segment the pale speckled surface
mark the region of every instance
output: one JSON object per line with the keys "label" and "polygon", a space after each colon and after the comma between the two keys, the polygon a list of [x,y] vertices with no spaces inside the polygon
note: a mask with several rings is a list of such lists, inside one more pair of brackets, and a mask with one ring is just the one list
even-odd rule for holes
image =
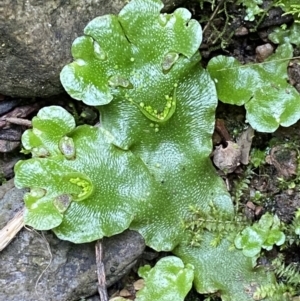
{"label": "pale speckled surface", "polygon": [[[63,91],[59,79],[59,73],[63,66],[71,61],[70,47],[73,41],[76,37],[82,35],[84,28],[88,22],[97,16],[109,13],[118,13],[127,1],[123,0],[49,0],[45,1],[41,0],[0,0],[0,93],[5,95],[25,97],[32,97],[36,96],[45,97],[58,94]],[[164,0],[166,10],[171,10],[183,0]]]}

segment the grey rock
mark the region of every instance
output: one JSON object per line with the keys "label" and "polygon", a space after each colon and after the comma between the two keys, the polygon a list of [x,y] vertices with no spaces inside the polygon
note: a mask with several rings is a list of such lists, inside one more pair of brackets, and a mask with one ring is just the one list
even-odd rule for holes
{"label": "grey rock", "polygon": [[[93,295],[97,290],[97,280],[94,243],[82,244],[73,244],[69,242],[60,240],[50,231],[39,232],[29,229],[23,229],[14,239],[0,254],[0,300],[13,301],[70,301]],[[103,238],[104,262],[108,287],[130,271],[145,248],[143,238],[135,231],[126,231],[121,234],[108,238]],[[1,228],[23,206],[22,201],[25,190],[13,188],[7,191],[6,187],[0,186],[0,193],[4,190],[4,196],[0,201],[0,222]]]}
{"label": "grey rock", "polygon": [[[72,61],[70,50],[73,40],[77,37],[83,34],[83,30],[87,23],[97,16],[109,13],[118,13],[121,8],[126,4],[126,0],[19,0],[0,0],[0,93],[4,95],[24,97],[47,97],[61,93],[63,89],[60,83],[59,74],[63,66]],[[183,0],[164,0],[165,5],[165,10],[171,10]]]}
{"label": "grey rock", "polygon": [[[4,184],[0,186],[0,191],[1,209],[1,216],[6,216],[4,215],[6,214],[2,212],[3,208],[4,207],[2,202],[4,201],[3,197],[4,199],[5,194],[13,188],[14,188],[14,181],[13,179],[9,179],[11,180],[5,182]],[[6,217],[5,217],[5,221],[2,222],[5,222],[10,219],[10,216]],[[0,221],[0,228],[1,226],[1,219]],[[11,211],[8,212],[11,213]],[[22,194],[23,196],[23,193]]]}
{"label": "grey rock", "polygon": [[101,301],[99,295],[97,295],[84,299],[87,301]]}
{"label": "grey rock", "polygon": [[[16,152],[10,153],[12,154],[6,153],[2,153],[0,152],[0,184],[1,186],[1,182],[5,180],[3,179],[11,179],[14,175],[14,166],[19,160],[24,159],[24,155],[20,153]],[[1,148],[3,140],[0,139],[0,149],[1,151]],[[1,198],[1,193],[0,195],[0,200]],[[1,133],[1,129],[0,131]]]}

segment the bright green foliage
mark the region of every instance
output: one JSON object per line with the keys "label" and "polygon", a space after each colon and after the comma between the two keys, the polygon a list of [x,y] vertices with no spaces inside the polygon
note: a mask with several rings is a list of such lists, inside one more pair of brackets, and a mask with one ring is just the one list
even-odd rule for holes
{"label": "bright green foliage", "polygon": [[266,300],[264,299],[269,298],[273,301],[292,301],[290,300],[296,301],[300,301],[294,297],[295,298],[292,298],[296,293],[294,289],[293,288],[282,283],[278,283],[280,284],[271,284],[259,287],[255,292],[254,295],[254,300]]}
{"label": "bright green foliage", "polygon": [[170,257],[165,257],[159,260],[157,264],[152,269],[149,265],[139,268],[138,274],[145,279],[145,287],[138,292],[137,295],[136,301],[175,301],[183,301],[192,286],[194,275],[194,267],[190,264],[184,265],[184,263],[178,258],[174,256],[168,256]]}
{"label": "bright green foliage", "polygon": [[[235,262],[229,265],[231,254],[228,249],[228,242],[224,237],[216,247],[209,244],[215,237],[207,229],[203,229],[203,239],[199,247],[180,246],[188,236],[181,222],[190,219],[190,207],[199,208],[205,214],[209,213],[212,207],[230,218],[234,216],[233,205],[222,179],[216,174],[209,157],[212,147],[211,136],[213,132],[217,102],[215,86],[208,73],[199,66],[200,56],[197,51],[201,40],[201,29],[196,21],[190,20],[190,13],[184,9],[178,9],[171,15],[159,15],[162,4],[159,0],[133,0],[116,16],[103,16],[91,21],[84,30],[86,35],[75,40],[72,51],[75,61],[64,68],[61,75],[62,83],[70,95],[89,104],[98,106],[101,117],[101,127],[80,126],[75,128],[72,116],[60,107],[45,107],[33,123],[33,129],[26,132],[23,139],[25,150],[34,154],[34,158],[17,163],[15,182],[17,187],[28,187],[32,189],[25,198],[26,207],[25,222],[39,229],[52,229],[61,238],[78,243],[90,241],[119,233],[129,228],[139,231],[145,239],[147,245],[157,250],[171,250],[177,247],[190,256],[185,262],[186,266],[190,263],[197,262],[197,269],[213,272],[206,283],[199,279],[206,276],[197,272],[196,282],[202,283],[201,290],[207,293],[224,292],[224,301],[232,295],[231,301],[252,300],[251,293],[245,290],[241,291],[238,299],[235,291],[249,285],[254,278],[260,278],[261,272],[255,272],[241,251],[236,251],[243,264],[250,266],[246,273],[238,272],[241,278],[228,281],[228,276],[237,273]],[[220,267],[222,273],[214,268],[214,260],[203,261],[198,258],[207,253],[222,257],[228,264]],[[274,281],[266,278],[267,283]]]}
{"label": "bright green foliage", "polygon": [[274,276],[268,273],[264,273],[262,268],[255,268],[255,259],[244,256],[240,251],[235,249],[228,240],[223,240],[217,248],[210,248],[210,243],[213,239],[213,235],[206,235],[203,240],[201,248],[196,248],[183,243],[173,251],[178,256],[182,259],[185,264],[189,263],[194,266],[195,278],[194,283],[198,292],[203,293],[220,291],[223,301],[236,301],[240,300],[247,301],[253,301],[253,295],[256,290],[261,284],[274,283]]}
{"label": "bright green foliage", "polygon": [[214,233],[213,239],[210,243],[210,245],[215,247],[219,245],[222,240],[226,237],[227,239],[233,241],[237,233],[245,227],[248,223],[244,215],[237,214],[233,216],[219,210],[214,206],[211,203],[209,212],[205,212],[198,208],[190,207],[191,215],[182,223],[188,235],[189,239],[189,245],[193,247],[194,246],[201,246],[203,237],[204,230],[208,230],[210,233]]}
{"label": "bright green foliage", "polygon": [[287,68],[289,61],[293,53],[293,47],[289,44],[285,44],[278,47],[276,53],[269,57],[264,63],[241,65],[237,60],[232,57],[218,56],[210,60],[208,67],[210,74],[215,81],[219,99],[225,103],[237,105],[245,105],[247,112],[246,117],[251,126],[256,130],[262,132],[274,132],[280,125],[287,127],[297,122],[300,118],[300,98],[299,94],[294,87],[287,83]]}
{"label": "bright green foliage", "polygon": [[254,149],[251,150],[250,159],[250,161],[253,165],[256,168],[264,164],[265,164],[266,152],[265,150],[262,150],[254,148]]}
{"label": "bright green foliage", "polygon": [[295,215],[291,226],[293,229],[294,233],[300,237],[300,208],[298,208],[298,209],[295,213]]}
{"label": "bright green foliage", "polygon": [[259,15],[265,11],[258,5],[262,5],[263,1],[264,0],[239,0],[238,3],[239,3],[246,7],[246,15],[244,19],[247,21],[254,21],[255,17],[255,16]]}
{"label": "bright green foliage", "polygon": [[294,23],[291,27],[287,29],[283,29],[279,27],[275,29],[272,33],[269,34],[268,38],[274,43],[279,44],[290,43],[295,45],[299,47],[300,45],[300,24],[298,23]]}
{"label": "bright green foliage", "polygon": [[256,297],[256,301],[267,297],[271,297],[273,301],[282,301],[299,300],[291,297],[297,295],[297,292],[299,292],[299,287],[300,279],[299,266],[298,264],[292,263],[286,265],[283,255],[279,253],[276,257],[271,264],[275,274],[280,278],[280,283],[273,284],[261,285],[257,290],[254,295]]}
{"label": "bright green foliage", "polygon": [[[114,235],[128,228],[133,219],[132,228],[142,232],[151,246],[157,249],[172,249],[178,242],[183,231],[180,224],[181,214],[185,215],[189,205],[201,201],[201,187],[204,183],[210,187],[208,192],[222,207],[222,203],[231,209],[231,204],[223,188],[222,181],[215,189],[215,182],[206,179],[196,184],[193,178],[196,171],[196,180],[201,177],[195,169],[190,166],[192,172],[186,182],[190,179],[194,189],[199,191],[194,201],[183,197],[183,191],[178,199],[173,197],[173,193],[168,194],[168,189],[173,189],[172,183],[168,184],[166,180],[161,183],[166,176],[162,172],[169,173],[168,168],[161,165],[167,160],[171,160],[168,155],[158,154],[152,160],[148,153],[149,164],[145,164],[141,159],[128,150],[122,150],[114,145],[114,137],[103,128],[96,128],[88,126],[81,126],[74,129],[69,126],[72,116],[60,107],[49,107],[41,110],[38,116],[34,118],[33,125],[43,123],[46,127],[26,131],[24,135],[24,146],[27,151],[32,151],[42,145],[44,151],[42,156],[28,160],[19,162],[15,167],[16,175],[15,182],[18,187],[33,187],[25,198],[27,209],[25,216],[25,222],[29,225],[42,230],[54,228],[54,232],[61,238],[73,241],[77,243],[96,240],[101,237]],[[64,137],[72,138],[75,158],[70,158],[60,151],[58,146]],[[213,181],[219,181],[209,164],[209,160],[205,159],[203,163],[210,172]],[[174,179],[175,186],[180,187],[176,177],[181,178],[182,170],[179,170]],[[202,200],[204,209],[207,201],[202,193]],[[158,133],[153,130],[150,136],[159,137]],[[54,112],[55,124],[50,113]],[[184,165],[190,167],[186,158]],[[49,117],[49,127],[45,116]],[[158,177],[157,181],[153,180],[153,176]],[[67,131],[60,130],[65,126]],[[138,116],[144,117],[137,111]],[[31,138],[29,143],[27,137]]]}
{"label": "bright green foliage", "polygon": [[[25,202],[27,209],[25,216],[25,222],[29,225],[42,230],[55,228],[54,232],[63,239],[67,239],[77,243],[95,240],[103,236],[110,236],[123,231],[128,228],[134,216],[139,214],[142,208],[147,211],[154,206],[153,201],[158,205],[159,201],[163,196],[163,192],[159,192],[159,186],[153,180],[148,170],[141,161],[130,152],[121,150],[112,144],[113,138],[109,133],[102,128],[96,128],[88,126],[81,126],[74,129],[68,126],[73,117],[60,107],[49,107],[41,110],[38,116],[34,118],[33,125],[42,123],[46,126],[44,130],[34,128],[25,132],[23,142],[27,151],[33,150],[40,143],[49,155],[45,158],[41,157],[19,162],[16,166],[16,174],[15,185],[34,188],[25,197]],[[73,140],[76,158],[71,159],[59,150],[58,145],[66,135]],[[68,208],[62,210],[59,204],[68,202]],[[45,118],[40,121],[40,116],[49,116],[48,127]],[[60,131],[65,126],[67,131],[61,131],[61,136],[59,136]],[[52,122],[55,116],[56,125]],[[28,143],[28,135],[32,140]],[[50,113],[54,112],[53,118]]]}
{"label": "bright green foliage", "polygon": [[[73,46],[73,50],[81,49],[82,57],[76,56],[76,61],[65,67],[61,75],[62,82],[72,96],[78,96],[78,91],[83,91],[84,99],[88,104],[93,97],[88,93],[95,88],[78,86],[78,82],[104,77],[107,71],[102,68],[105,64],[94,48],[92,54],[87,55],[91,49],[85,42],[92,36],[102,36],[99,46],[106,51],[105,59],[116,79],[115,67],[108,64],[117,58],[122,63],[127,56],[132,58],[132,47],[137,51],[133,62],[129,59],[131,67],[120,65],[118,73],[131,68],[132,74],[140,73],[145,84],[147,77],[151,84],[141,88],[134,76],[129,78],[131,84],[127,87],[120,85],[98,84],[97,90],[102,96],[97,100],[97,104],[106,103],[107,95],[114,98],[109,104],[99,107],[101,114],[101,129],[82,126],[75,129],[69,126],[70,116],[66,117],[66,112],[60,114],[65,116],[60,120],[56,107],[45,108],[45,115],[53,113],[57,123],[61,127],[66,126],[65,130],[57,130],[49,117],[49,126],[37,131],[35,127],[24,135],[33,138],[24,145],[27,151],[34,149],[39,140],[49,155],[21,162],[16,167],[16,185],[44,189],[45,195],[27,209],[26,222],[39,229],[55,227],[55,231],[59,237],[79,243],[94,240],[103,236],[110,236],[123,231],[129,226],[143,234],[148,245],[158,250],[171,250],[178,244],[184,235],[184,230],[181,226],[181,221],[190,214],[189,206],[200,206],[203,211],[208,211],[210,202],[220,210],[233,214],[233,205],[222,181],[216,174],[209,158],[211,150],[211,137],[214,127],[214,113],[217,103],[216,93],[214,85],[207,72],[199,67],[198,63],[200,56],[196,51],[200,44],[201,30],[199,25],[193,20],[186,25],[191,14],[183,9],[176,10],[173,15],[160,15],[159,10],[162,6],[159,1],[133,1],[122,10],[119,17],[107,16],[97,18],[89,23],[85,30],[89,35],[77,39]],[[173,93],[171,97],[176,101],[176,108],[170,117],[163,123],[157,123],[137,105],[127,101],[127,95],[131,95],[136,103],[142,102],[153,107],[158,105],[157,100],[166,102],[166,91]],[[179,57],[169,70],[164,70],[161,64],[166,56],[176,50],[180,53]],[[39,211],[39,205],[51,207],[56,221],[45,226],[44,211]],[[67,200],[68,208],[56,205],[62,201],[53,201],[55,197],[66,194],[70,196]],[[119,38],[130,44],[114,48],[116,37],[110,33],[115,32]],[[61,152],[61,141],[65,142],[65,135],[73,146],[67,145],[68,155]],[[83,78],[88,65],[93,71],[93,78]],[[168,41],[172,36],[172,43],[162,43],[160,34]],[[76,63],[85,60],[82,68]],[[85,186],[76,185],[84,180]],[[149,31],[145,37],[140,32]],[[158,77],[151,74],[152,70],[157,73]],[[181,51],[190,58],[180,55]],[[47,220],[53,220],[50,213]],[[172,61],[175,56],[167,56]],[[168,36],[164,33],[167,27]],[[144,53],[139,57],[138,52]],[[70,152],[69,148],[76,149]],[[68,120],[67,125],[63,121]],[[78,178],[79,182],[73,182]]]}
{"label": "bright green foliage", "polygon": [[298,5],[296,4],[299,4],[299,1],[297,0],[277,0],[275,4],[283,9],[285,12],[290,10],[294,7]]}
{"label": "bright green foliage", "polygon": [[299,263],[291,263],[287,265],[286,265],[284,261],[284,257],[282,254],[278,254],[278,255],[272,262],[272,267],[274,268],[276,275],[282,279],[287,285],[292,285],[297,286],[299,291],[300,279]]}
{"label": "bright green foliage", "polygon": [[275,244],[278,246],[282,245],[285,241],[285,234],[281,230],[281,226],[279,218],[268,213],[265,213],[258,222],[253,225],[245,228],[236,238],[234,243],[237,249],[242,249],[244,255],[251,258],[258,256],[262,248],[267,250],[271,250]]}
{"label": "bright green foliage", "polygon": [[299,0],[277,0],[276,2],[276,6],[278,6],[282,8],[285,13],[282,15],[286,15],[288,14],[293,16],[295,22],[298,23],[300,22],[300,7]]}
{"label": "bright green foliage", "polygon": [[72,131],[75,127],[75,123],[74,119],[67,111],[63,110],[59,107],[52,107],[52,110],[40,110],[37,115],[32,121],[33,130],[26,131],[22,137],[22,143],[26,153],[32,153],[33,157],[45,157],[53,155],[56,155],[61,153],[58,142],[63,137],[68,133]]}
{"label": "bright green foliage", "polygon": [[[74,98],[81,100],[90,105],[102,105],[110,103],[115,96],[136,105],[150,120],[157,122],[166,121],[174,113],[176,105],[176,86],[179,80],[186,72],[188,66],[190,67],[199,61],[199,56],[196,52],[200,44],[202,38],[200,25],[194,20],[190,20],[191,16],[190,12],[184,9],[177,9],[172,15],[158,14],[163,6],[160,0],[143,0],[143,6],[134,1],[125,6],[118,16],[107,15],[96,18],[89,23],[84,30],[85,36],[77,38],[74,42],[72,48],[72,55],[76,61],[64,67],[61,73],[61,82],[68,93]],[[190,59],[196,53],[196,58]]]}

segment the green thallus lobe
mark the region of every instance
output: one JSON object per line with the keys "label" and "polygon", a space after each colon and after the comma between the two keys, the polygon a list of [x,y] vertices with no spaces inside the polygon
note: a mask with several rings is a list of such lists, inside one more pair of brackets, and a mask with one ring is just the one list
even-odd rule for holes
{"label": "green thallus lobe", "polygon": [[92,193],[93,189],[93,187],[91,183],[88,180],[77,177],[75,179],[75,177],[69,179],[69,182],[76,185],[81,188],[82,191],[76,196],[77,201],[79,201],[83,200],[88,197]]}
{"label": "green thallus lobe", "polygon": [[[202,293],[219,292],[223,300],[253,300],[252,295],[242,289],[252,283],[272,283],[257,268],[253,274],[253,260],[243,255],[242,251],[235,249],[228,253],[231,242],[224,239],[214,248],[210,244],[215,234],[208,230],[202,231],[200,247],[189,247],[184,229],[180,225],[180,220],[190,214],[188,207],[192,205],[201,207],[208,211],[208,202],[213,199],[217,209],[231,216],[235,213],[232,202],[221,179],[217,176],[209,158],[217,98],[214,84],[205,70],[198,64],[200,57],[197,53],[202,37],[199,22],[190,19],[191,15],[186,9],[177,9],[172,15],[160,16],[161,0],[132,0],[121,12],[118,17],[108,16],[97,18],[85,28],[86,37],[78,38],[72,48],[73,55],[77,62],[65,66],[61,75],[62,83],[70,95],[90,105],[101,106],[102,128],[80,126],[75,129],[75,122],[62,108],[48,107],[38,118],[47,121],[47,126],[41,126],[42,135],[35,133],[27,139],[27,149],[42,145],[49,146],[50,156],[23,161],[16,165],[16,187],[45,187],[50,196],[39,202],[30,198],[30,204],[35,203],[37,207],[27,211],[25,222],[39,229],[52,229],[60,237],[77,243],[88,242],[119,233],[129,228],[141,232],[147,245],[157,250],[172,251],[194,267],[196,289]],[[74,140],[77,155],[71,161],[57,155],[57,147],[60,139],[69,134]],[[172,117],[176,109],[177,82],[180,86],[180,106],[173,118],[181,122],[180,127],[174,127],[172,122],[165,122]],[[163,122],[166,130],[157,135],[144,135],[143,125],[150,123],[154,131],[158,131]],[[167,162],[166,167],[160,168],[160,162]],[[101,41],[101,45],[92,45],[93,41]],[[185,56],[179,63],[177,54]],[[161,178],[166,181],[168,185],[161,185]],[[63,153],[68,153],[69,147],[68,143]],[[55,210],[52,202],[56,196]],[[37,122],[32,128],[39,128]],[[183,284],[182,288],[186,289],[188,284]],[[154,52],[149,52],[149,44]],[[75,202],[68,207],[70,200]],[[152,70],[158,71],[150,76]],[[50,212],[45,215],[45,208]]]}
{"label": "green thallus lobe", "polygon": [[164,108],[160,113],[157,109],[153,109],[153,107],[149,105],[146,105],[142,102],[139,103],[138,107],[143,114],[149,119],[155,122],[161,123],[166,121],[170,119],[174,113],[176,109],[176,92],[177,84],[174,84],[173,96],[165,95],[166,103]]}
{"label": "green thallus lobe", "polygon": [[[145,105],[144,101],[138,104],[135,102],[133,100],[126,92],[125,96],[125,99],[131,103],[131,104],[135,104],[146,117],[151,120],[157,122],[164,122],[170,119],[174,113],[176,109],[176,89],[178,85],[176,82],[174,85],[173,96],[165,95],[166,103],[163,110],[161,111],[155,109],[150,105]],[[118,75],[115,75],[110,78],[108,83],[111,87],[115,87],[132,88],[132,85],[129,80],[128,80],[122,76]]]}

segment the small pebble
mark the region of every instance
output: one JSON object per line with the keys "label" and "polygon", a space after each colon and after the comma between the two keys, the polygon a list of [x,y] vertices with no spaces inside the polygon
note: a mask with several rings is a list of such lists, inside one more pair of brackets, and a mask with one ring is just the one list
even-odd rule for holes
{"label": "small pebble", "polygon": [[256,207],[253,202],[249,201],[246,203],[246,207],[253,211],[255,211]]}
{"label": "small pebble", "polygon": [[249,34],[249,31],[246,27],[242,26],[238,28],[237,28],[235,32],[235,36],[244,36]]}
{"label": "small pebble", "polygon": [[261,216],[261,215],[263,211],[263,207],[261,206],[256,206],[255,211],[255,216]]}
{"label": "small pebble", "polygon": [[274,50],[274,47],[269,43],[265,43],[267,44],[261,45],[256,47],[256,57],[258,62],[262,62],[272,54],[273,54]]}

